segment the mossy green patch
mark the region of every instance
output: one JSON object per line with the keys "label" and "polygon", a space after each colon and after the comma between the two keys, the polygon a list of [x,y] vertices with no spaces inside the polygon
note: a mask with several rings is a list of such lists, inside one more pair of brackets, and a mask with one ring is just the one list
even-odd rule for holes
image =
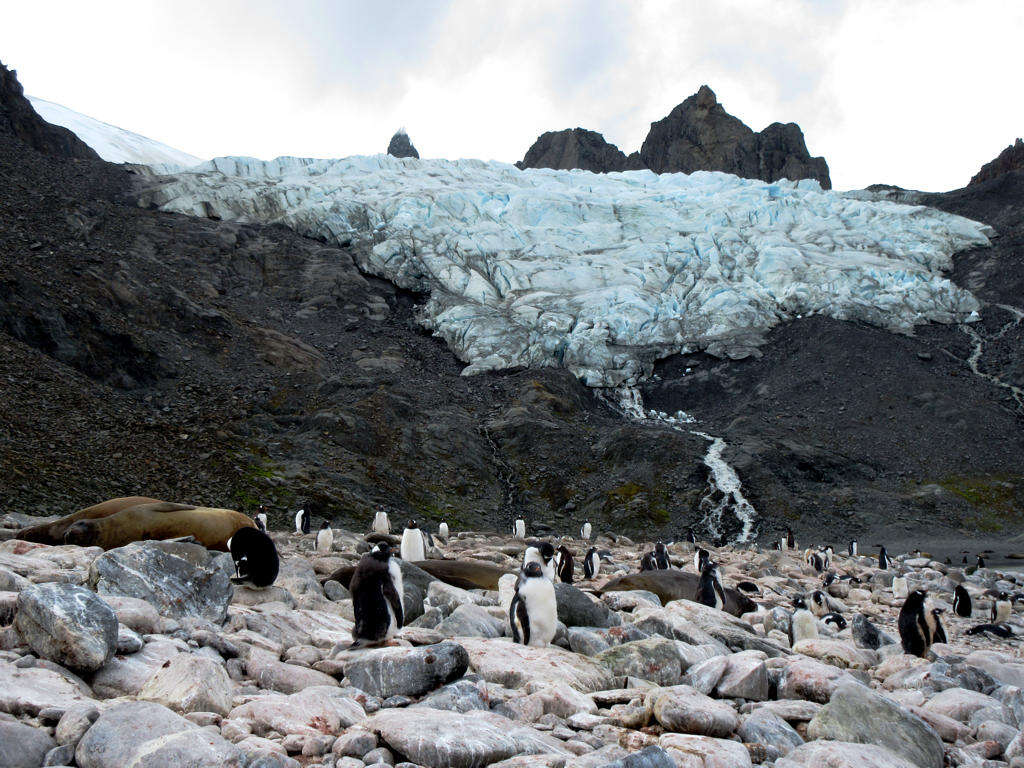
{"label": "mossy green patch", "polygon": [[975,509],[975,514],[964,519],[965,525],[987,533],[999,532],[1009,525],[1018,525],[1024,521],[1024,509],[1021,498],[1024,487],[1024,479],[1018,476],[998,475],[959,476],[944,477],[938,484],[947,491],[968,502]]}

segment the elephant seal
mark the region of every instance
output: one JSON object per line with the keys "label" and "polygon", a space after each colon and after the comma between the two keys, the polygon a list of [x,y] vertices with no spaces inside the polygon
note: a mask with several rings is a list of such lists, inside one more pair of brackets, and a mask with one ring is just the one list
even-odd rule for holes
{"label": "elephant seal", "polygon": [[115,514],[125,509],[142,504],[162,503],[160,500],[148,497],[136,496],[129,496],[110,499],[75,512],[52,522],[35,525],[23,528],[18,531],[16,538],[32,542],[53,545],[59,545],[63,543],[64,536],[68,528],[76,521],[102,518]]}
{"label": "elephant seal", "polygon": [[253,519],[234,510],[201,507],[163,502],[139,504],[103,518],[78,520],[69,526],[64,536],[64,543],[82,546],[98,546],[107,550],[144,540],[164,540],[190,536],[209,549],[228,551],[227,542],[242,527],[256,527]]}
{"label": "elephant seal", "polygon": [[[697,574],[676,570],[651,570],[629,574],[612,580],[596,591],[600,594],[613,591],[645,590],[656,594],[664,604],[673,600],[682,599],[697,602],[701,576]],[[748,612],[757,610],[757,603],[734,588],[725,588],[725,603],[721,610],[738,617]]]}
{"label": "elephant seal", "polygon": [[[430,580],[437,580],[462,589],[477,589],[498,590],[498,579],[504,575],[513,572],[490,563],[474,560],[455,560],[427,559],[412,564],[408,563],[402,568],[404,573],[410,566],[429,575]],[[323,581],[334,580],[347,587],[355,570],[355,566],[350,565],[341,567]],[[425,591],[429,579],[423,586]]]}

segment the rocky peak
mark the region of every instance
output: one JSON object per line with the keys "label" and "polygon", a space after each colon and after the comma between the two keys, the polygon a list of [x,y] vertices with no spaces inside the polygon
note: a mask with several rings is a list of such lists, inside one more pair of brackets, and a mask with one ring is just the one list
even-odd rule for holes
{"label": "rocky peak", "polygon": [[387,153],[390,155],[401,158],[407,158],[409,157],[419,159],[420,156],[404,129],[400,129],[392,137],[389,143]]}
{"label": "rocky peak", "polygon": [[25,97],[15,70],[8,70],[0,61],[0,127],[8,127],[17,138],[44,153],[57,156],[92,159],[100,159],[97,154],[68,129],[48,123],[41,118]]}
{"label": "rocky peak", "polygon": [[993,160],[983,165],[979,172],[972,178],[969,184],[973,185],[986,181],[1015,170],[1024,170],[1024,140],[1017,138],[1014,144],[1010,145]]}
{"label": "rocky peak", "polygon": [[578,127],[574,129],[548,132],[541,135],[528,150],[523,160],[515,164],[520,168],[550,168],[558,170],[582,169],[597,173],[639,169],[644,167],[635,153],[628,157],[614,145],[606,141],[600,133]]}

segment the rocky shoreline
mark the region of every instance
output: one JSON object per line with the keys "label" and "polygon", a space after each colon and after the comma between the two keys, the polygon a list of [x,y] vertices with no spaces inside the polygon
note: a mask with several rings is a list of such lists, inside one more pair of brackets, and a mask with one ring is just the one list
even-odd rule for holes
{"label": "rocky shoreline", "polygon": [[[848,766],[884,768],[1024,765],[1024,664],[1017,641],[965,633],[987,619],[992,594],[1019,590],[1015,575],[988,568],[962,570],[924,557],[899,556],[882,572],[873,557],[834,556],[828,604],[850,622],[842,631],[818,621],[818,637],[788,644],[792,596],[822,588],[821,574],[805,563],[803,552],[724,548],[712,550],[727,588],[751,581],[758,609],[739,617],[682,598],[666,602],[648,590],[604,589],[612,579],[635,572],[650,544],[599,535],[602,569],[595,579],[557,586],[559,630],[551,647],[513,645],[499,590],[465,590],[434,579],[412,563],[403,563],[407,623],[391,647],[349,652],[353,615],[350,593],[331,576],[354,564],[371,545],[363,535],[336,529],[332,552],[314,552],[313,536],[272,532],[282,560],[276,584],[261,590],[231,585],[231,556],[181,542],[139,542],[114,550],[36,544],[11,538],[23,517],[9,514],[0,523],[0,703],[0,766],[68,765],[89,768],[162,765],[357,768],[364,765],[601,768],[699,768]],[[942,614],[949,640],[920,659],[901,652],[895,621],[901,602],[891,582],[899,574],[910,588],[927,587],[933,606],[949,608],[954,586],[962,583],[974,600],[974,619]],[[431,548],[427,557],[483,562],[514,572],[525,542],[492,534],[461,532]],[[669,546],[674,569],[693,573],[691,544]],[[563,538],[579,562],[589,543]],[[1015,635],[1024,629],[1019,613],[1009,619]]]}

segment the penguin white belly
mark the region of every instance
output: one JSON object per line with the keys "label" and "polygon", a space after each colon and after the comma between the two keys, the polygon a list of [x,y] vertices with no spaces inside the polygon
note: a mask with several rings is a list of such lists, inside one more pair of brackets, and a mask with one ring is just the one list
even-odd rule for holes
{"label": "penguin white belly", "polygon": [[294,517],[296,533],[302,534],[302,518],[305,510],[299,510]]}
{"label": "penguin white belly", "polygon": [[592,531],[592,525],[587,521],[582,528],[582,535],[583,539],[588,541],[591,539]]}
{"label": "penguin white belly", "polygon": [[520,539],[524,539],[526,535],[525,521],[521,519],[516,519],[514,525],[514,537]]}
{"label": "penguin white belly", "polygon": [[449,538],[449,528],[446,522],[442,522],[439,526],[438,531],[440,537],[446,540]]}
{"label": "penguin white belly", "polygon": [[375,516],[372,528],[375,533],[387,535],[390,531],[390,526],[387,513],[386,512],[378,511]]}
{"label": "penguin white belly", "polygon": [[[403,608],[403,617],[405,612],[404,599],[404,589],[403,578],[400,566],[396,560],[391,558],[388,563],[388,569],[390,578],[401,603]],[[389,618],[389,625],[386,634],[386,640],[392,639],[400,627],[398,625],[397,618],[389,601],[385,600],[387,607]]]}
{"label": "penguin white belly", "polygon": [[332,529],[328,528],[318,532],[316,539],[316,550],[321,553],[327,553],[331,551],[334,539],[334,534]]}
{"label": "penguin white belly", "polygon": [[858,554],[858,546],[857,542],[853,542],[852,544],[851,551],[851,555],[853,556],[857,556]]}
{"label": "penguin white belly", "polygon": [[1011,605],[1009,601],[997,601],[993,612],[994,614],[994,619],[993,623],[1000,623],[1007,622],[1011,616]]}
{"label": "penguin white belly", "polygon": [[813,614],[806,610],[798,610],[793,615],[791,619],[791,632],[793,644],[806,639],[816,639],[819,635],[817,627],[817,620]]}
{"label": "penguin white belly", "polygon": [[268,521],[266,513],[257,513],[256,517],[262,524],[263,529],[266,530]]}
{"label": "penguin white belly", "polygon": [[527,580],[520,585],[519,594],[526,607],[530,625],[530,640],[528,645],[541,647],[549,645],[554,638],[557,628],[557,607],[553,583],[548,579],[539,579],[535,578]]}
{"label": "penguin white belly", "polygon": [[589,559],[592,572],[592,578],[598,576],[600,569],[600,558],[596,552]]}
{"label": "penguin white belly", "polygon": [[425,559],[423,537],[419,529],[412,529],[406,528],[403,533],[400,549],[402,559],[408,562],[417,562]]}

